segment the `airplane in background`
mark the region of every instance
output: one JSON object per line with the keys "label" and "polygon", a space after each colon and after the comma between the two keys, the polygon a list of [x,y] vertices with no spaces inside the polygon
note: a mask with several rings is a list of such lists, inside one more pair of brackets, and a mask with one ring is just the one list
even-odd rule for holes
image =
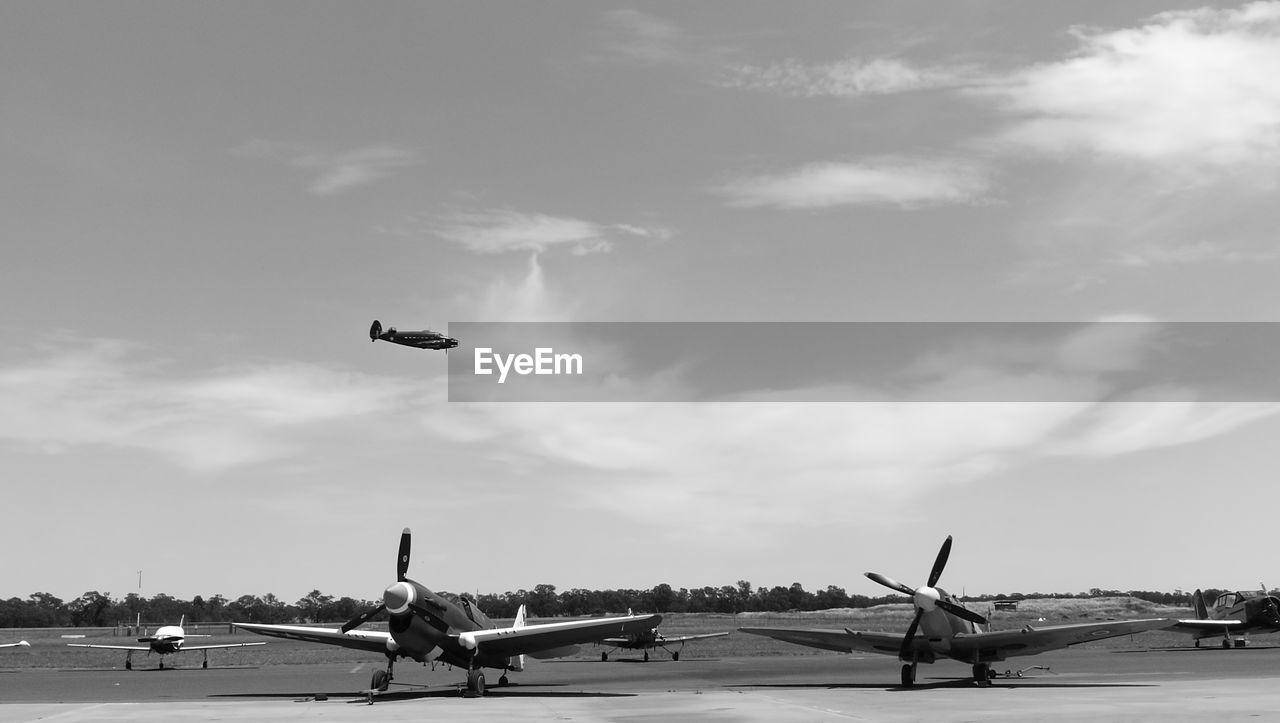
{"label": "airplane in background", "polygon": [[[596,642],[621,649],[636,650],[644,650],[643,657],[644,662],[649,662],[649,650],[661,647],[670,654],[673,661],[678,661],[680,653],[685,643],[696,640],[727,636],[729,632],[722,632],[673,637],[664,636],[655,628],[626,636],[606,638]],[[609,653],[602,650],[601,655],[601,662],[607,662]],[[672,651],[666,646],[680,644],[680,650]]]}
{"label": "airplane in background", "polygon": [[1177,621],[1168,629],[1193,635],[1196,647],[1200,647],[1200,639],[1221,635],[1223,649],[1247,646],[1247,632],[1280,632],[1280,598],[1267,593],[1264,585],[1261,591],[1239,591],[1222,593],[1215,600],[1211,610],[1206,604],[1202,591],[1198,589],[1193,593],[1193,604],[1198,619]]}
{"label": "airplane in background", "polygon": [[[662,620],[660,615],[630,616],[528,625],[523,604],[511,628],[500,628],[465,598],[437,593],[406,577],[410,561],[411,531],[407,527],[402,532],[397,563],[397,580],[384,590],[382,603],[345,623],[339,630],[300,626],[236,623],[237,627],[264,635],[364,650],[387,656],[387,669],[374,671],[370,690],[385,691],[393,679],[393,666],[396,658],[408,658],[425,664],[434,653],[436,660],[468,670],[465,697],[483,696],[485,689],[484,667],[503,670],[498,686],[508,684],[507,671],[518,672],[524,669],[524,655],[537,658],[559,657],[577,652],[579,644],[594,642],[606,636],[634,635],[653,628]],[[355,629],[384,610],[389,613],[389,632],[363,631]]]}
{"label": "airplane in background", "polygon": [[992,675],[990,664],[1010,657],[1035,654],[1086,642],[1168,627],[1174,622],[1168,619],[1127,620],[1039,627],[1027,625],[1015,630],[985,631],[980,627],[988,623],[984,617],[965,608],[959,600],[936,585],[949,557],[953,539],[948,535],[940,550],[924,587],[913,588],[878,573],[864,573],[869,579],[912,598],[916,613],[905,634],[863,631],[771,628],[738,628],[743,632],[765,636],[801,645],[843,652],[863,651],[897,656],[904,663],[901,669],[902,687],[914,686],[918,663],[931,663],[940,658],[949,658],[972,665],[973,680],[980,686],[988,686]]}
{"label": "airplane in background", "polygon": [[247,642],[209,645],[185,646],[186,639],[194,637],[212,637],[208,635],[186,635],[183,626],[186,616],[182,616],[178,625],[164,626],[157,629],[155,634],[137,638],[138,642],[147,643],[147,646],[131,646],[69,643],[68,647],[76,647],[127,651],[125,665],[126,670],[132,670],[132,654],[137,651],[145,651],[149,653],[155,653],[160,656],[159,669],[164,670],[164,656],[180,652],[202,651],[204,656],[202,668],[208,669],[208,650],[264,645],[264,642]]}
{"label": "airplane in background", "polygon": [[0,644],[0,648],[26,647],[30,647],[30,644],[26,640],[22,640],[15,643]]}
{"label": "airplane in background", "polygon": [[447,350],[458,346],[458,340],[432,330],[408,331],[399,331],[394,327],[390,327],[384,332],[380,321],[374,320],[370,328],[369,334],[371,341],[382,340],[394,343],[418,348],[438,350],[442,349]]}

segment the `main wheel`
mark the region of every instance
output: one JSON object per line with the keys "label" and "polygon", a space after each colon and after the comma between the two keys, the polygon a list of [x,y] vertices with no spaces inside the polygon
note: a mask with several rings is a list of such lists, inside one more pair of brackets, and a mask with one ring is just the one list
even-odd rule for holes
{"label": "main wheel", "polygon": [[901,682],[903,687],[912,687],[915,680],[915,672],[913,666],[910,664],[904,664],[901,669]]}
{"label": "main wheel", "polygon": [[485,681],[484,674],[482,669],[473,669],[468,671],[466,697],[480,697],[484,695],[485,689]]}
{"label": "main wheel", "polygon": [[203,660],[202,667],[203,669],[207,669],[208,667],[208,662],[206,659],[204,662]]}
{"label": "main wheel", "polygon": [[371,684],[371,689],[379,691],[384,691],[388,690],[390,680],[389,676],[385,670],[375,670],[372,675]]}
{"label": "main wheel", "polygon": [[499,679],[498,684],[499,687],[504,687],[509,685],[509,680],[508,676],[504,673]]}
{"label": "main wheel", "polygon": [[973,677],[976,683],[980,685],[988,684],[990,681],[991,671],[987,664],[975,664],[973,667]]}
{"label": "main wheel", "polygon": [[1227,640],[1223,640],[1222,644],[1221,645],[1223,649],[1230,649],[1231,647],[1231,641]]}
{"label": "main wheel", "polygon": [[601,662],[607,662],[608,660],[608,653],[606,652],[601,652]]}
{"label": "main wheel", "polygon": [[678,661],[679,659],[679,652],[677,651],[672,653],[672,660],[674,661]]}
{"label": "main wheel", "polygon": [[649,659],[649,655],[647,651],[644,651],[643,656],[643,661],[648,663]]}
{"label": "main wheel", "polygon": [[132,666],[131,661],[127,660],[125,664],[125,669],[127,670],[131,670]]}

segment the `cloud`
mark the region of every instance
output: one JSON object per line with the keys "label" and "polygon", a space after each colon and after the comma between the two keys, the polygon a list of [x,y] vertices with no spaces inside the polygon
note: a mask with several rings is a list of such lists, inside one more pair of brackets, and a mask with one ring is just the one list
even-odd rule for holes
{"label": "cloud", "polygon": [[441,238],[454,242],[475,253],[497,253],[522,250],[541,252],[554,247],[569,247],[577,255],[608,251],[612,249],[616,239],[623,237],[666,239],[672,235],[669,231],[659,228],[646,228],[628,224],[604,225],[576,218],[560,217],[537,213],[530,214],[504,209],[492,209],[476,213],[461,213],[437,218],[427,223],[428,230]]}
{"label": "cloud", "polygon": [[824,64],[806,64],[796,59],[790,59],[767,66],[740,65],[728,68],[719,85],[729,88],[771,92],[800,97],[856,97],[870,95],[881,95],[957,85],[972,73],[970,69],[958,67],[938,68],[920,68],[893,57],[879,57],[869,59],[855,58]]}
{"label": "cloud", "polygon": [[614,54],[646,64],[659,64],[684,61],[686,55],[678,48],[683,33],[677,26],[656,16],[633,9],[617,9],[604,14],[604,27],[608,36],[603,44]]}
{"label": "cloud", "polygon": [[1084,152],[1111,159],[1226,169],[1239,165],[1280,165],[1280,83],[1273,69],[1280,67],[1280,3],[1253,3],[1236,9],[1199,9],[1158,14],[1141,27],[1121,30],[1075,29],[1080,45],[1073,58],[1032,67],[970,92],[997,100],[1005,111],[1022,117],[995,137],[995,144],[1057,155]]}
{"label": "cloud", "polygon": [[415,151],[390,145],[367,146],[344,151],[324,151],[298,144],[263,140],[254,140],[236,149],[238,155],[284,162],[293,167],[318,172],[307,188],[313,194],[323,196],[333,195],[375,182],[390,175],[396,170],[419,164],[420,160]]}
{"label": "cloud", "polygon": [[318,365],[288,364],[250,366],[183,373],[168,362],[154,360],[153,351],[117,340],[78,341],[73,345],[63,343],[40,359],[0,366],[0,402],[9,413],[0,422],[0,439],[55,453],[93,446],[153,452],[186,469],[211,471],[291,457],[307,448],[308,438],[325,428],[345,425],[403,404],[404,388],[395,383]]}
{"label": "cloud", "polygon": [[1142,268],[1207,263],[1253,263],[1274,261],[1280,258],[1280,249],[1250,251],[1232,248],[1224,243],[1201,241],[1166,245],[1151,243],[1138,247],[1117,251],[1108,259],[1112,265],[1134,268]]}
{"label": "cloud", "polygon": [[898,157],[882,157],[858,162],[827,162],[810,164],[782,174],[745,177],[728,183],[716,190],[734,207],[774,207],[786,209],[807,209],[849,205],[895,205],[908,208],[934,205],[976,203],[982,201],[990,190],[988,172],[980,166],[959,160]]}

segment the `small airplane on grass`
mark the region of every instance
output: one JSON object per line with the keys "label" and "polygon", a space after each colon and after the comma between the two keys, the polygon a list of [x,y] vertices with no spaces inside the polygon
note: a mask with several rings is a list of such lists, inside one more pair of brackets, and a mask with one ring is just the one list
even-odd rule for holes
{"label": "small airplane on grass", "polygon": [[1226,592],[1217,597],[1211,610],[1207,606],[1201,590],[1197,589],[1192,596],[1197,619],[1179,620],[1168,629],[1193,635],[1196,647],[1200,647],[1201,639],[1221,635],[1223,649],[1247,646],[1247,632],[1259,632],[1266,633],[1280,631],[1280,598],[1267,593],[1264,585],[1262,591]]}
{"label": "small airplane on grass", "polygon": [[[384,590],[382,603],[335,629],[300,626],[235,623],[237,627],[264,635],[364,650],[387,656],[387,669],[373,672],[370,691],[386,691],[393,679],[394,660],[405,657],[426,664],[433,653],[435,660],[467,670],[465,697],[481,697],[485,691],[484,668],[503,670],[498,686],[508,685],[507,671],[516,672],[524,669],[524,657],[551,658],[572,654],[583,644],[598,641],[603,637],[635,635],[654,628],[662,619],[659,615],[629,616],[528,625],[522,604],[512,626],[501,629],[465,598],[437,593],[406,577],[410,561],[411,531],[406,527],[401,534],[397,564],[397,580]],[[363,631],[355,629],[383,611],[389,612],[389,632]]]}
{"label": "small airplane on grass", "polygon": [[953,539],[948,535],[940,550],[924,587],[913,588],[878,573],[864,573],[869,579],[912,598],[916,612],[905,634],[866,631],[770,628],[738,628],[743,632],[765,636],[792,643],[841,652],[863,651],[897,656],[904,663],[901,669],[902,687],[914,686],[918,663],[931,663],[940,658],[949,658],[972,665],[972,678],[979,686],[987,686],[993,675],[990,664],[1010,657],[1036,654],[1081,643],[1169,627],[1174,621],[1167,619],[1128,620],[1038,627],[1027,625],[1015,630],[985,631],[980,627],[988,622],[984,617],[967,609],[960,601],[936,585],[949,557]]}
{"label": "small airplane on grass", "polygon": [[20,642],[12,643],[0,644],[0,648],[26,647],[30,647],[30,644],[24,640],[18,641]]}
{"label": "small airplane on grass", "polygon": [[370,328],[369,334],[371,341],[381,340],[412,347],[437,350],[447,350],[458,346],[458,340],[442,333],[430,330],[410,331],[399,331],[394,327],[390,327],[384,332],[380,321],[374,320]]}
{"label": "small airplane on grass", "polygon": [[[680,653],[685,643],[696,640],[727,636],[729,632],[722,632],[672,637],[666,637],[655,628],[646,631],[621,637],[604,638],[597,643],[621,649],[638,650],[644,650],[643,657],[644,662],[649,662],[649,650],[664,649],[670,654],[673,661],[678,661]],[[608,662],[608,651],[601,651],[601,662]],[[673,651],[666,646],[680,644],[680,649]]]}
{"label": "small airplane on grass", "polygon": [[264,645],[264,642],[247,642],[211,645],[185,646],[185,640],[194,637],[212,637],[208,635],[187,635],[182,627],[186,616],[182,616],[178,625],[159,627],[154,635],[137,638],[138,642],[147,643],[147,646],[130,646],[68,643],[68,647],[76,647],[127,651],[125,665],[126,670],[132,670],[132,656],[135,651],[142,651],[159,654],[159,669],[164,670],[164,656],[179,652],[202,651],[204,656],[202,668],[208,669],[208,650]]}

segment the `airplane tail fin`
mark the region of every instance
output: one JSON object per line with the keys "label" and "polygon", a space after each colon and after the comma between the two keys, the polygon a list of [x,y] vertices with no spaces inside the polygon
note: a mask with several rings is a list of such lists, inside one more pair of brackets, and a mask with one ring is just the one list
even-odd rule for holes
{"label": "airplane tail fin", "polygon": [[1208,619],[1209,617],[1202,590],[1198,589],[1194,591],[1192,600],[1197,619]]}
{"label": "airplane tail fin", "polygon": [[[526,615],[526,606],[522,603],[518,609],[513,625],[513,629],[520,629],[527,625]],[[525,655],[518,655],[513,658],[509,665],[510,669],[515,672],[523,671],[524,667]]]}
{"label": "airplane tail fin", "polygon": [[372,323],[369,333],[371,341],[376,341],[382,332],[382,327],[379,320],[375,319]]}
{"label": "airplane tail fin", "polygon": [[180,616],[180,620],[178,624],[178,627],[184,627],[185,621],[185,614],[184,614]]}

